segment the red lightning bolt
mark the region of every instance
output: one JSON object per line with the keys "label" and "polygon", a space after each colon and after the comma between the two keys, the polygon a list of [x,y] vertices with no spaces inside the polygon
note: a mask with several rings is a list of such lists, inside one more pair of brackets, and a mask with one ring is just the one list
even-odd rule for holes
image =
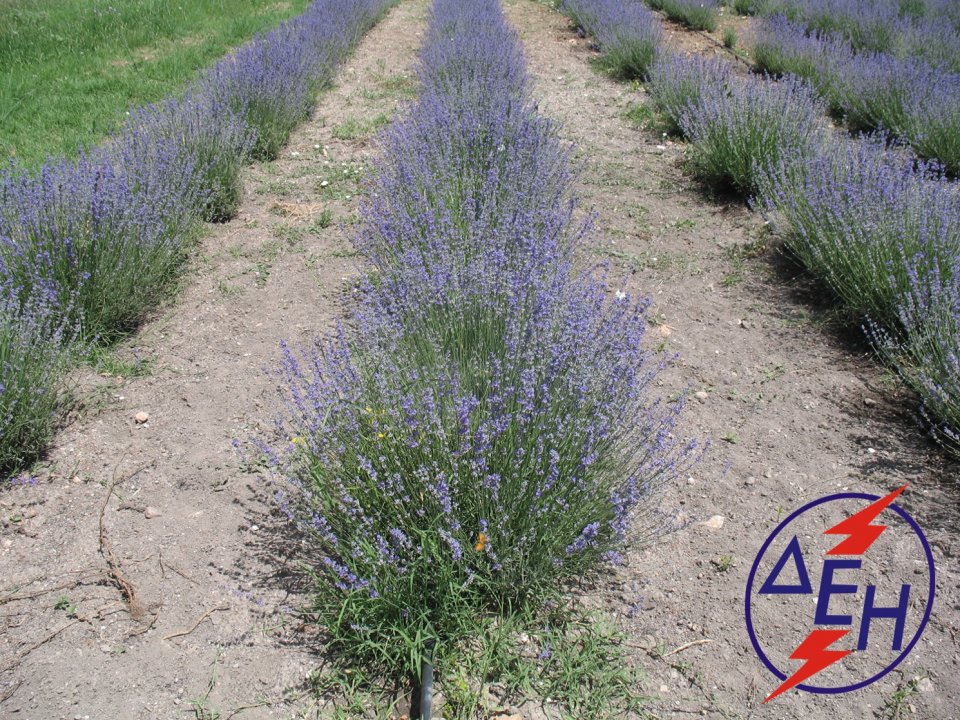
{"label": "red lightning bolt", "polygon": [[777,696],[799,684],[852,652],[851,650],[828,650],[829,646],[846,635],[850,631],[844,630],[836,630],[818,629],[812,631],[790,656],[791,660],[806,660],[806,662],[765,699],[764,703],[768,702]]}
{"label": "red lightning bolt", "polygon": [[825,535],[845,535],[849,536],[826,553],[828,555],[861,555],[870,547],[885,530],[887,526],[870,524],[896,497],[906,489],[905,485],[825,531]]}

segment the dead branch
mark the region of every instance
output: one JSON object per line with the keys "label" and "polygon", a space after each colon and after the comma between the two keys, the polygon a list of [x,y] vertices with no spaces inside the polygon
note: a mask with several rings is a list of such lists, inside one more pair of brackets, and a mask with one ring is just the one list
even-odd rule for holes
{"label": "dead branch", "polygon": [[99,514],[99,549],[107,564],[109,574],[120,591],[126,603],[131,617],[138,620],[144,615],[144,609],[136,594],[136,591],[132,583],[124,574],[107,535],[105,523],[105,512],[116,487],[121,482],[132,479],[153,463],[149,463],[142,466],[125,478],[115,476],[110,485]]}
{"label": "dead branch", "polygon": [[665,658],[683,651],[691,647],[698,645],[712,642],[712,639],[707,638],[703,638],[686,643],[666,653],[661,657]]}
{"label": "dead branch", "polygon": [[203,621],[209,617],[215,612],[229,610],[230,606],[219,606],[209,610],[202,615],[192,627],[187,630],[176,632],[163,637],[162,640],[169,640],[178,637],[188,635],[195,631]]}
{"label": "dead branch", "polygon": [[[0,597],[0,605],[10,602],[32,599],[53,592],[70,589],[85,582],[102,576],[102,572],[89,570],[91,571],[77,571],[80,572],[90,572],[94,574],[59,584],[49,588],[23,593],[15,593]],[[26,584],[28,585],[33,584],[36,580]]]}

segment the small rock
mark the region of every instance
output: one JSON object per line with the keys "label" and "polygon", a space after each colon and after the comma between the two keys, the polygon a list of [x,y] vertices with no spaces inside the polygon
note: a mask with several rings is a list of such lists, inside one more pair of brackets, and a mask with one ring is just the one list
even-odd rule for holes
{"label": "small rock", "polygon": [[74,476],[70,481],[74,484],[81,484],[83,479],[79,476]]}
{"label": "small rock", "polygon": [[764,477],[768,479],[772,479],[773,475],[772,469],[768,468],[764,473]]}
{"label": "small rock", "polygon": [[744,484],[748,486],[753,486],[756,482],[756,478],[752,476],[750,476],[745,479]]}
{"label": "small rock", "polygon": [[110,653],[112,649],[110,645],[106,644],[104,644],[100,646],[100,650],[105,653]]}
{"label": "small rock", "polygon": [[702,402],[706,402],[709,396],[706,391],[701,390],[694,393],[694,397],[698,400]]}
{"label": "small rock", "polygon": [[149,414],[143,411],[139,411],[134,417],[135,422],[138,424],[143,424],[149,421]]}
{"label": "small rock", "polygon": [[145,518],[150,519],[156,518],[162,514],[157,508],[151,506],[147,506],[144,510],[144,514]]}
{"label": "small rock", "polygon": [[722,528],[725,520],[724,516],[715,515],[707,520],[700,523],[707,528],[718,530]]}
{"label": "small rock", "polygon": [[863,400],[863,404],[866,406],[875,406],[877,403],[875,399],[868,397],[864,397]]}
{"label": "small rock", "polygon": [[921,692],[934,692],[934,686],[929,677],[924,677],[918,682],[917,689]]}
{"label": "small rock", "polygon": [[4,549],[7,549],[11,547],[13,543],[9,538],[4,538],[0,544]]}
{"label": "small rock", "polygon": [[659,690],[660,693],[665,693],[663,694],[669,693],[669,689],[667,685],[663,684],[661,684]]}
{"label": "small rock", "polygon": [[23,516],[26,518],[33,518],[37,516],[38,512],[36,508],[30,507],[23,512]]}
{"label": "small rock", "polygon": [[250,527],[250,531],[253,532],[257,532],[259,529],[258,525],[253,525],[251,526]]}
{"label": "small rock", "polygon": [[737,323],[744,329],[750,329],[751,327],[750,323],[746,320],[740,319]]}

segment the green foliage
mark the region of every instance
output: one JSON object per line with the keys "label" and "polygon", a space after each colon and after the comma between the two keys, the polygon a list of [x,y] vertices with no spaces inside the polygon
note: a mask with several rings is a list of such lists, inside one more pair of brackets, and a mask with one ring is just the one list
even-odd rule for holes
{"label": "green foliage", "polygon": [[722,35],[724,47],[731,49],[735,48],[737,44],[737,35],[735,29],[731,27],[725,27]]}
{"label": "green foliage", "polygon": [[34,165],[50,155],[73,154],[78,146],[92,144],[119,126],[125,109],[157,101],[178,91],[196,77],[197,69],[209,65],[233,47],[303,10],[308,0],[279,3],[269,0],[195,0],[173,3],[162,0],[4,0],[0,28],[0,152]]}

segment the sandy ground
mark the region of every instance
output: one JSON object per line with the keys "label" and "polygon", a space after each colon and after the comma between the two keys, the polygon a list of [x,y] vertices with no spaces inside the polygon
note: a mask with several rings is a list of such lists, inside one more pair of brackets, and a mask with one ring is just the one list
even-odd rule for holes
{"label": "sandy ground", "polygon": [[[523,38],[542,111],[561,122],[563,136],[578,145],[584,200],[598,212],[597,237],[582,253],[583,262],[609,262],[615,284],[653,297],[651,339],[682,356],[663,378],[664,394],[683,388],[693,393],[682,431],[714,441],[712,449],[694,472],[669,491],[666,503],[681,528],[649,548],[630,551],[626,566],[592,589],[585,600],[614,614],[628,634],[631,659],[643,668],[650,713],[658,717],[852,718],[883,717],[895,692],[916,675],[927,678],[904,697],[902,717],[957,718],[960,699],[956,468],[924,442],[896,390],[855,337],[824,322],[823,299],[767,243],[763,222],[739,202],[707,199],[681,171],[682,148],[626,120],[625,110],[647,99],[641,90],[609,81],[589,67],[593,52],[561,16],[529,0],[512,0],[505,8]],[[364,164],[374,151],[368,137],[414,86],[408,75],[424,29],[426,0],[404,0],[364,39],[311,120],[296,132],[279,161],[249,169],[241,216],[204,236],[178,299],[145,327],[120,356],[144,361],[138,377],[93,375],[81,378],[82,410],[60,436],[36,483],[0,493],[0,718],[64,718],[296,717],[312,705],[306,679],[320,661],[309,630],[291,612],[301,601],[285,550],[270,541],[268,490],[245,468],[230,442],[248,437],[269,421],[276,396],[267,369],[276,365],[279,341],[306,342],[341,318],[359,268],[347,237]],[[918,520],[931,542],[938,575],[934,611],[922,640],[899,668],[874,685],[842,696],[785,695],[766,707],[759,704],[778,683],[751,649],[744,625],[744,591],[753,558],[778,521],[809,500],[844,489],[882,495],[907,482],[912,486],[899,502]],[[715,52],[715,44],[673,32],[692,51]],[[129,604],[107,561],[135,595]],[[787,613],[784,630],[804,631]]]}

